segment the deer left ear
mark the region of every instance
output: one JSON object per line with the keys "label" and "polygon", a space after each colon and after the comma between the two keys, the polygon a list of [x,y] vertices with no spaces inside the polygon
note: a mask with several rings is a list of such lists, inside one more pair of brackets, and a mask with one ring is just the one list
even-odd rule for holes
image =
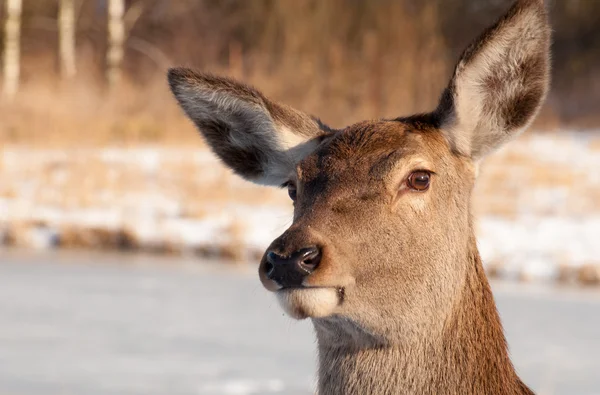
{"label": "deer left ear", "polygon": [[494,150],[526,129],[536,116],[548,91],[550,75],[550,28],[543,0],[518,0],[504,17],[486,31],[466,49],[456,67],[452,78],[440,101],[436,114],[440,120],[441,128],[452,146],[457,152],[477,160]]}

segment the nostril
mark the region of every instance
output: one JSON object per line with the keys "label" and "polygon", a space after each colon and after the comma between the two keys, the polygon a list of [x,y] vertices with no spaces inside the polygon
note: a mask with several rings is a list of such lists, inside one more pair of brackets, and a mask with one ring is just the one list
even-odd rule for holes
{"label": "nostril", "polygon": [[311,272],[315,270],[319,264],[321,259],[321,251],[317,247],[314,247],[304,250],[299,263],[302,268]]}
{"label": "nostril", "polygon": [[267,277],[271,278],[272,275],[275,267],[275,262],[277,258],[277,255],[273,252],[269,252],[267,255],[264,267],[264,271]]}
{"label": "nostril", "polygon": [[270,278],[272,274],[274,267],[274,266],[271,262],[267,261],[266,260],[264,267],[264,271],[267,276],[268,277]]}

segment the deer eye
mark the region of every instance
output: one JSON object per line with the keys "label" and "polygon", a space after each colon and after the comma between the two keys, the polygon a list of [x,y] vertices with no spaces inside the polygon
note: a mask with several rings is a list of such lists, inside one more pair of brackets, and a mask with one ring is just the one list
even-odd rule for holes
{"label": "deer eye", "polygon": [[407,183],[410,188],[416,191],[422,192],[427,190],[429,188],[431,175],[430,172],[419,170],[421,171],[416,171],[410,174],[407,180]]}
{"label": "deer eye", "polygon": [[295,201],[297,197],[297,192],[296,187],[292,182],[288,182],[287,184],[288,194],[292,201]]}

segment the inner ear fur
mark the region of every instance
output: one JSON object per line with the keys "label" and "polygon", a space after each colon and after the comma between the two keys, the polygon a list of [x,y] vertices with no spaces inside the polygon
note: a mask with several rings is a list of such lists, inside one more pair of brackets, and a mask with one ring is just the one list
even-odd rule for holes
{"label": "inner ear fur", "polygon": [[297,162],[314,149],[329,129],[318,120],[290,107],[270,100],[255,88],[231,79],[194,71],[186,68],[173,68],[167,73],[170,87],[178,102],[188,116],[195,124],[215,154],[237,174],[250,181],[261,184],[278,186],[284,183]]}
{"label": "inner ear fur", "polygon": [[441,128],[452,146],[458,153],[478,159],[491,152],[526,129],[535,118],[548,92],[550,77],[550,28],[543,0],[518,0],[498,22],[489,28],[464,51],[455,69],[449,84],[443,94],[435,114],[440,123]]}

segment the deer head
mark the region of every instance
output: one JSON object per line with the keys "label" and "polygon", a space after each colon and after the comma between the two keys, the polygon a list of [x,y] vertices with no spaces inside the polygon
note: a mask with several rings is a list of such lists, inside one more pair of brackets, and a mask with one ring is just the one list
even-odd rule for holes
{"label": "deer head", "polygon": [[519,0],[500,21],[481,35],[462,55],[436,109],[431,113],[394,119],[362,122],[335,131],[306,114],[270,100],[255,89],[232,80],[181,68],[171,69],[168,78],[174,95],[219,158],[237,174],[252,182],[287,188],[294,205],[294,222],[266,251],[259,268],[260,280],[266,289],[275,293],[285,311],[295,319],[311,318],[315,324],[320,346],[355,348],[379,347],[405,343],[424,336],[441,336],[455,315],[474,274],[480,267],[471,224],[470,197],[477,175],[478,163],[487,155],[525,130],[535,117],[548,90],[550,32],[542,0]]}

